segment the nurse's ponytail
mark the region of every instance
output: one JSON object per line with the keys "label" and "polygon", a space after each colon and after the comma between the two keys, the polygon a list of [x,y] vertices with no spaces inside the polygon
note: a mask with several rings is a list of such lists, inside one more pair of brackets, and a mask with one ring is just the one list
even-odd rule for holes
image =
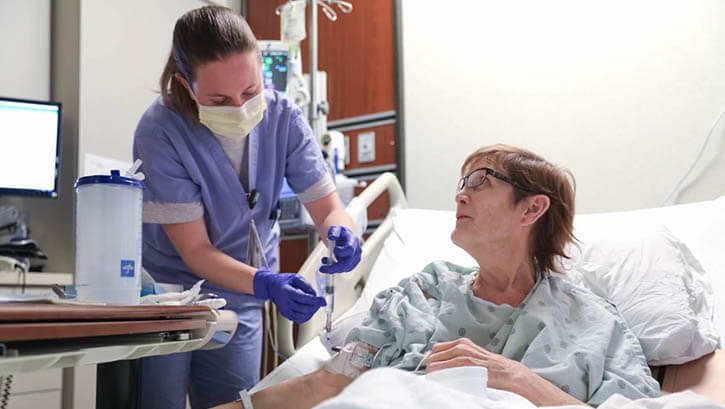
{"label": "nurse's ponytail", "polygon": [[190,122],[198,122],[198,110],[195,102],[176,74],[180,75],[190,86],[194,85],[196,69],[203,64],[224,59],[233,54],[254,51],[259,53],[256,38],[244,18],[233,10],[225,7],[217,6],[206,6],[188,11],[178,19],[174,28],[172,48],[159,82],[162,98],[165,106],[180,112]]}
{"label": "nurse's ponytail", "polygon": [[191,122],[198,121],[198,110],[195,102],[190,96],[182,83],[175,78],[175,73],[180,72],[175,63],[172,51],[164,68],[160,81],[160,87],[164,105],[180,112]]}

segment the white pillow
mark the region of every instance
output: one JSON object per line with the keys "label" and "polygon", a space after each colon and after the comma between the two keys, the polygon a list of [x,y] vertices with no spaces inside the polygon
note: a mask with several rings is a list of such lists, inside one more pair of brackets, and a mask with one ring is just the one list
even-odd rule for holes
{"label": "white pillow", "polygon": [[568,276],[590,288],[593,292],[614,302],[627,323],[638,338],[650,365],[664,365],[684,363],[711,352],[718,346],[719,338],[713,322],[713,293],[711,285],[703,276],[705,271],[686,246],[664,227],[652,233],[642,233],[622,239],[603,238],[584,242],[581,246],[581,252],[574,251]]}
{"label": "white pillow", "polygon": [[[648,361],[653,365],[683,363],[710,352],[718,345],[718,335],[711,321],[713,312],[713,294],[711,286],[703,277],[703,268],[684,244],[657,223],[642,217],[632,220],[626,219],[625,213],[606,213],[578,216],[575,220],[575,233],[582,242],[581,252],[572,251],[573,259],[566,263],[569,269],[576,265],[577,270],[568,271],[567,276],[615,302],[628,324],[639,338]],[[361,297],[332,327],[331,345],[342,345],[350,329],[361,323],[376,293],[395,284],[401,279],[411,275],[432,261],[442,259],[466,266],[475,266],[475,260],[450,241],[450,234],[455,225],[455,213],[451,211],[416,209],[393,209],[394,231],[386,240]],[[324,332],[320,338],[326,346]]]}

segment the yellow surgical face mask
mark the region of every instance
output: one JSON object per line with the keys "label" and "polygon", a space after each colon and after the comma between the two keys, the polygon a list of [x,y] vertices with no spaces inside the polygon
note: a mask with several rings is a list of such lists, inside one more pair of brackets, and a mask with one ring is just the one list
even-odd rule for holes
{"label": "yellow surgical face mask", "polygon": [[216,134],[231,138],[241,138],[246,136],[262,119],[267,106],[263,91],[238,107],[230,106],[205,106],[197,103],[199,114],[199,121]]}

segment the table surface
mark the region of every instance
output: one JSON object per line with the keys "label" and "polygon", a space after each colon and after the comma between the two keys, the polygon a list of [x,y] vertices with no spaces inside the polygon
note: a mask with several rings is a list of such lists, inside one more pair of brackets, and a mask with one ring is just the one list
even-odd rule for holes
{"label": "table surface", "polygon": [[0,304],[0,342],[14,342],[92,337],[152,333],[167,331],[192,330],[205,328],[210,309],[202,306],[145,306],[69,305],[22,303]]}

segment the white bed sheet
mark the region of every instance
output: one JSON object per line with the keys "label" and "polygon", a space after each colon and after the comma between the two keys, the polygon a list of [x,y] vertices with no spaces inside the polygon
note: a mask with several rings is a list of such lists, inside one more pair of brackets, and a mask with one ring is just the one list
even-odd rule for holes
{"label": "white bed sheet", "polygon": [[[315,407],[321,409],[423,409],[429,408],[442,409],[535,409],[535,405],[521,396],[510,392],[489,388],[483,381],[474,391],[452,382],[441,383],[427,376],[417,376],[405,371],[391,368],[378,368],[364,374],[337,396],[322,403]],[[690,391],[685,391],[656,398],[640,399],[633,401],[616,394],[607,399],[599,408],[604,409],[722,409],[723,407],[703,396]],[[572,405],[546,407],[552,409],[584,409],[590,406]]]}
{"label": "white bed sheet", "polygon": [[[578,215],[575,219],[575,234],[582,239],[609,237],[615,237],[649,231],[664,226],[686,244],[705,269],[715,295],[715,324],[721,336],[725,336],[725,238],[725,196],[715,200],[682,205],[622,212]],[[475,265],[475,261],[465,252],[450,242],[450,234],[455,224],[455,213],[451,211],[420,209],[392,209],[394,228],[375,263],[362,294],[356,305],[340,317],[336,323],[365,312],[378,292],[397,283],[403,278],[419,270],[431,261],[441,259],[451,261],[461,265]],[[294,376],[298,376],[318,369],[330,355],[320,340],[316,338],[308,343],[256,385],[252,391],[259,390]]]}

